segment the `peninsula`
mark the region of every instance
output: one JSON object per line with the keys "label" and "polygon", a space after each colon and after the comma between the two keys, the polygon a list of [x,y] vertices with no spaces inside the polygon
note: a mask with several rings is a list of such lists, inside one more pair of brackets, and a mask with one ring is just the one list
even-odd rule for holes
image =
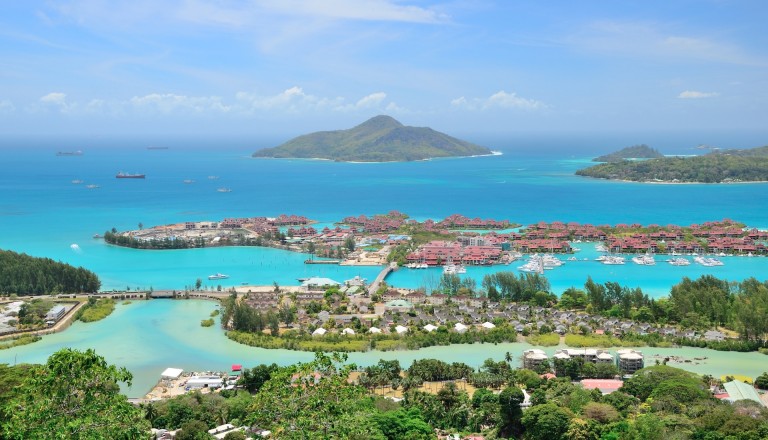
{"label": "peninsula", "polygon": [[297,137],[277,147],[264,149],[254,152],[252,157],[273,158],[290,158],[323,159],[346,162],[397,162],[423,160],[434,158],[471,156],[492,154],[491,150],[450,136],[427,127],[417,127],[405,126],[393,118],[385,115],[378,115],[351,129],[343,130],[315,132]]}
{"label": "peninsula", "polygon": [[750,182],[768,182],[768,146],[750,149],[717,150],[701,156],[683,157],[671,156],[639,161],[622,160],[618,162],[604,163],[576,171],[576,175],[614,180],[657,183],[727,183]]}

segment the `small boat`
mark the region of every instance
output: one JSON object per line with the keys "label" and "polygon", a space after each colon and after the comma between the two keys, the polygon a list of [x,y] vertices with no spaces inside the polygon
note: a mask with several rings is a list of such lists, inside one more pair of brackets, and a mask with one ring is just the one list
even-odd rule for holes
{"label": "small boat", "polygon": [[92,236],[94,237],[92,238],[97,239],[101,238],[101,235],[97,233]]}
{"label": "small boat", "polygon": [[116,178],[121,179],[126,179],[124,178],[133,179],[145,179],[145,174],[137,174],[125,173],[121,171],[116,176]]}
{"label": "small boat", "polygon": [[95,189],[100,188],[100,186],[95,184],[90,184],[85,186],[87,187],[85,188],[90,189]]}
{"label": "small boat", "polygon": [[621,256],[607,256],[602,262],[603,264],[610,265],[624,265],[625,263],[625,258]]}
{"label": "small boat", "polygon": [[227,193],[233,191],[229,188],[222,187],[217,189],[218,192]]}
{"label": "small boat", "polygon": [[212,180],[216,180],[220,178],[219,177],[214,175],[210,175],[209,177],[208,175],[208,179]]}
{"label": "small boat", "polygon": [[190,179],[187,179],[183,180],[183,183],[186,184],[191,184],[195,182],[194,180]]}
{"label": "small boat", "polygon": [[687,266],[691,264],[691,263],[688,259],[680,257],[676,257],[669,260],[669,264],[676,266]]}
{"label": "small boat", "polygon": [[82,156],[83,154],[84,153],[80,150],[76,150],[78,151],[58,151],[55,156]]}
{"label": "small boat", "polygon": [[632,258],[632,260],[635,264],[642,265],[654,265],[656,264],[655,260],[653,256],[649,254],[644,254],[646,255],[639,255]]}
{"label": "small boat", "polygon": [[225,279],[229,278],[229,275],[224,274],[220,273],[215,273],[217,274],[209,275],[208,278],[210,280],[214,280]]}
{"label": "small boat", "polygon": [[82,180],[76,179],[71,181],[72,184],[81,184],[85,182]]}

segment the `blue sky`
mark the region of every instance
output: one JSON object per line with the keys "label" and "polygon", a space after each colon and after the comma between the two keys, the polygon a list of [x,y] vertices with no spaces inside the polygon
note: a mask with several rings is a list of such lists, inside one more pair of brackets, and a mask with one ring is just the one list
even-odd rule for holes
{"label": "blue sky", "polygon": [[768,33],[765,29],[768,5],[764,0],[573,1],[469,0],[435,1],[403,0],[71,0],[49,1],[24,0],[0,2],[0,131],[7,134],[220,134],[280,136],[300,134],[310,130],[347,128],[378,114],[389,114],[407,125],[428,126],[451,133],[560,133],[602,131],[635,132],[673,130],[768,131]]}

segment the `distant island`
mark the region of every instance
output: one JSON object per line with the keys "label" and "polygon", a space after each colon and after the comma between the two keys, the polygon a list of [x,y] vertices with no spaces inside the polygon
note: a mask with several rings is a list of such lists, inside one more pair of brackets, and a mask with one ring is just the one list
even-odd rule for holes
{"label": "distant island", "polygon": [[491,150],[450,136],[427,127],[417,127],[405,126],[393,118],[385,115],[378,115],[351,129],[343,130],[315,132],[297,137],[277,147],[263,149],[253,153],[253,157],[274,158],[305,158],[324,159],[347,162],[397,162],[422,160],[434,158],[471,156],[492,154]]}
{"label": "distant island", "polygon": [[665,157],[660,152],[644,144],[642,144],[624,148],[616,152],[594,158],[592,162],[619,162],[628,159],[648,159]]}
{"label": "distant island", "polygon": [[678,183],[726,183],[749,182],[768,182],[768,146],[746,149],[717,150],[702,156],[682,157],[664,157],[640,161],[633,161],[625,160],[600,164],[576,171],[577,175],[604,179],[643,182]]}

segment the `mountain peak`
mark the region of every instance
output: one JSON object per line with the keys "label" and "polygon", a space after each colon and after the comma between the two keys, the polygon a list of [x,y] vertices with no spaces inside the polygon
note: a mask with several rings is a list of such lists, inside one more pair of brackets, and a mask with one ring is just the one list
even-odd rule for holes
{"label": "mountain peak", "polygon": [[353,128],[353,130],[365,130],[376,131],[395,128],[402,127],[404,125],[392,117],[387,115],[379,115],[374,117],[373,117]]}

